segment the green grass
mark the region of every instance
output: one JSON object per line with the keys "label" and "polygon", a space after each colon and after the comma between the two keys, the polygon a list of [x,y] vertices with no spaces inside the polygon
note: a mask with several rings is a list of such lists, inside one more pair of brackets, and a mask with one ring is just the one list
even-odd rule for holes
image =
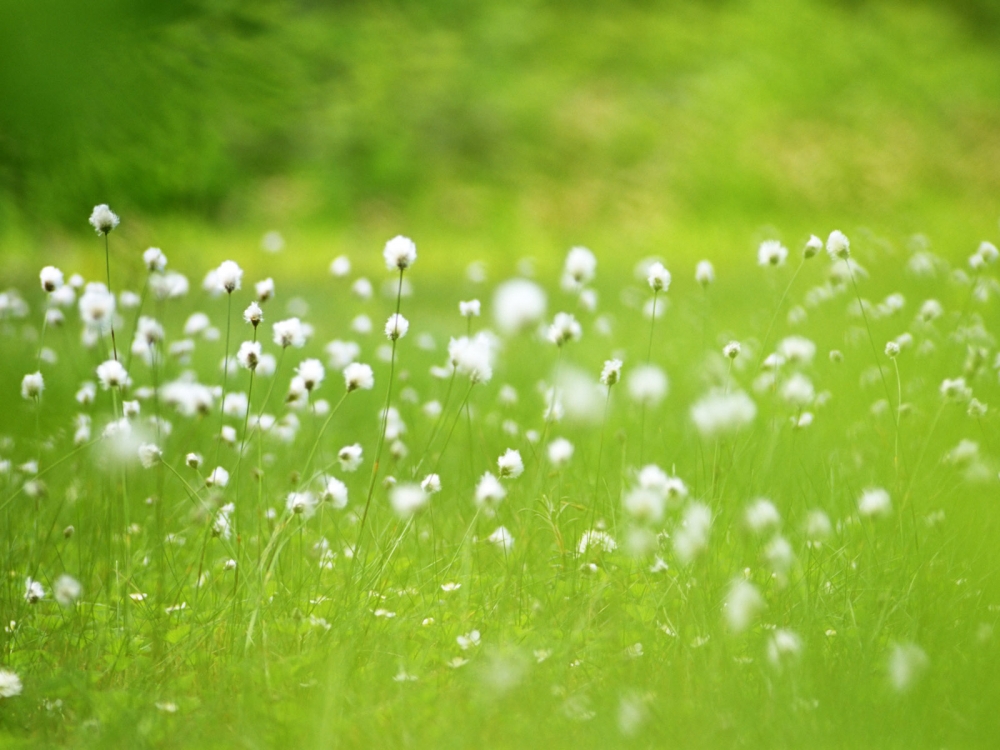
{"label": "green grass", "polygon": [[[344,233],[321,245],[306,229],[280,257],[247,253],[247,237],[190,233],[170,266],[193,277],[188,298],[145,307],[176,342],[189,313],[203,309],[221,331],[220,341],[198,341],[191,365],[202,382],[220,385],[227,303],[198,291],[210,257],[232,257],[251,269],[234,298],[232,353],[251,333],[238,315],[252,298],[251,281],[273,271],[278,297],[264,304],[263,348],[277,355],[269,331],[294,296],[306,299],[315,334],[304,350],[288,349],[273,380],[257,378],[252,407],[281,417],[292,367],[334,338],[356,338],[376,374],[375,390],[350,393],[317,443],[318,422],[306,408],[294,443],[251,434],[246,455],[219,443],[220,411],[185,419],[151,397],[142,402],[142,420],[160,409],[174,428],[159,440],[167,466],[112,460],[105,440],[73,449],[73,417],[79,410],[93,414],[95,437],[116,408],[108,391],[83,408],[72,397],[107,354],[107,341],[85,350],[74,308],[64,327],[43,333],[59,362],[41,365],[47,386],[38,404],[18,399],[21,376],[35,370],[45,301],[35,282],[22,284],[30,315],[0,322],[4,352],[0,455],[14,466],[0,478],[2,618],[17,624],[0,634],[0,667],[20,674],[24,694],[0,700],[0,738],[9,746],[628,747],[989,747],[997,734],[998,530],[996,409],[977,419],[938,393],[943,379],[964,376],[979,402],[999,404],[992,323],[997,319],[995,264],[974,280],[953,276],[977,243],[942,252],[935,276],[919,277],[905,271],[914,241],[851,230],[853,256],[870,274],[857,280],[870,323],[850,313],[857,300],[849,281],[816,306],[807,302],[837,264],[823,254],[799,267],[801,244],[795,239],[785,268],[758,268],[752,233],[741,236],[742,254],[691,246],[667,257],[674,279],[654,331],[652,360],[670,375],[670,395],[645,413],[629,399],[627,382],[613,387],[605,424],[601,393],[560,381],[566,402],[582,400],[597,417],[544,424],[541,384],[579,370],[594,383],[606,358],[621,356],[625,377],[646,360],[649,288],[631,273],[636,254],[598,245],[597,312],[558,289],[558,267],[539,242],[538,281],[549,290],[549,314],[570,309],[583,323],[583,339],[558,349],[531,332],[504,340],[491,382],[472,387],[458,375],[436,438],[421,405],[449,391],[428,369],[444,362],[447,337],[466,333],[456,303],[478,296],[485,310],[472,329],[492,328],[489,299],[515,263],[489,241],[490,281],[474,285],[461,271],[480,252],[423,240],[401,308],[412,329],[399,343],[391,400],[406,424],[406,458],[383,456],[358,556],[321,568],[315,545],[323,537],[337,554],[357,542],[387,390],[389,365],[378,358],[382,322],[396,307],[393,296],[354,300],[347,281],[327,278],[323,252],[349,248],[358,274],[392,285],[374,242]],[[653,552],[629,554],[630,519],[621,504],[642,464],[652,462],[685,481],[691,498],[670,502]],[[365,461],[357,473],[331,472],[349,485],[348,509],[325,507],[309,520],[285,514],[285,497],[298,487],[313,446],[317,465],[333,465],[335,450],[354,441],[364,445]],[[749,428],[716,441],[698,435],[689,408],[713,387],[750,392],[758,410]],[[796,561],[779,575],[763,556],[769,539],[748,532],[743,513],[751,499],[772,499]],[[473,505],[475,483],[510,446],[520,449],[526,466],[491,519]],[[445,488],[409,524],[392,514],[383,478],[418,479],[437,466]],[[759,358],[792,333],[816,342],[813,362],[783,367],[775,387],[754,388]],[[733,579],[753,581],[767,604],[744,633],[727,630],[722,608]],[[707,549],[688,565],[674,551],[685,508],[696,499],[714,515]],[[142,288],[141,228],[111,238],[115,287]],[[821,395],[808,428],[790,426],[801,410],[781,400],[781,384],[799,370]],[[928,660],[903,692],[890,685],[889,658],[898,644],[917,644]],[[101,242],[93,238],[59,257],[67,274],[79,268],[101,279]],[[802,653],[776,667],[766,655],[776,628],[798,633]],[[886,488],[893,513],[877,520],[858,516],[857,501],[867,487]],[[241,543],[208,534],[214,511],[236,501]],[[801,524],[813,508],[827,512],[835,529],[826,541],[809,547]],[[81,581],[84,594],[69,608],[53,601],[52,582],[65,571]],[[576,552],[581,535],[598,524],[618,541],[614,552]],[[558,471],[545,460],[545,443],[563,436],[576,446],[571,462]],[[898,410],[896,372],[882,347],[905,331],[914,337],[897,359],[903,408]],[[693,280],[694,261],[703,254],[715,260],[718,282],[703,291]],[[20,464],[37,458],[46,492],[30,498]],[[225,491],[203,487],[216,456],[233,476]],[[316,396],[336,405],[344,386],[330,370]],[[928,297],[941,301],[945,315],[929,324],[914,320]],[[49,596],[32,605],[22,597],[27,575],[42,581]],[[964,438],[979,443],[977,456],[960,463],[945,458]],[[374,335],[351,336],[350,321],[359,311],[372,315]],[[516,540],[506,555],[486,538],[501,523]],[[132,393],[154,383],[152,369],[134,360]],[[117,330],[119,351],[126,351],[136,312],[127,310]],[[154,375],[161,382],[177,378],[185,366],[168,357]],[[731,374],[720,350],[731,338],[744,344]],[[876,306],[895,291],[906,297],[902,311],[881,314]],[[247,391],[250,375],[231,371],[229,390]],[[462,651],[456,638],[479,630],[481,644]],[[197,473],[183,464],[189,450],[206,456]],[[498,399],[505,383],[518,390],[516,406]],[[435,337],[433,352],[417,346],[422,332]],[[224,419],[243,437],[243,414]],[[793,325],[787,313],[800,305],[807,315]],[[24,260],[9,265],[11,280],[28,267]],[[259,522],[264,508],[276,508],[276,519]],[[239,580],[223,564],[238,559]],[[467,393],[470,417],[458,410]]]}

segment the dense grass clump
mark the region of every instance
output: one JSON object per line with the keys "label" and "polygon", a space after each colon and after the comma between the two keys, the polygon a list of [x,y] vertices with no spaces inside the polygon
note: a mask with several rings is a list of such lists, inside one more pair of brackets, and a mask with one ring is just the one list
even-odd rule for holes
{"label": "dense grass clump", "polygon": [[[514,278],[489,280],[483,263],[421,276],[436,251],[399,236],[364,256],[340,257],[297,290],[244,277],[240,261],[174,270],[163,251],[116,247],[118,217],[103,205],[92,215],[106,272],[95,282],[46,266],[39,287],[0,294],[3,393],[0,453],[0,611],[0,738],[31,746],[698,746],[989,746],[998,734],[997,429],[997,250],[986,241],[965,262],[939,257],[920,239],[900,249],[865,235],[762,242],[757,257],[686,265],[661,256],[624,269],[609,253],[570,249],[560,279],[537,276],[526,258]],[[127,292],[115,281],[141,269],[141,287]]]}

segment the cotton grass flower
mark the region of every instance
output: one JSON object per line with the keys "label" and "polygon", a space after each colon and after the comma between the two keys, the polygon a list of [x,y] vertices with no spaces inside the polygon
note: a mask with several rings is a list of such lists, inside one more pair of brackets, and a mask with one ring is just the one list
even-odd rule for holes
{"label": "cotton grass flower", "polygon": [[707,549],[712,521],[712,513],[708,507],[700,503],[694,502],[687,507],[679,527],[673,534],[673,542],[675,555],[682,564],[688,565]]}
{"label": "cotton grass flower", "polygon": [[363,460],[363,450],[361,444],[353,444],[341,448],[338,453],[338,461],[342,470],[349,473],[357,470],[360,466]]}
{"label": "cotton grass flower", "polygon": [[860,497],[858,501],[858,511],[861,516],[869,518],[882,517],[890,515],[892,511],[892,506],[890,496],[886,490],[877,487],[865,490]]}
{"label": "cotton grass flower", "polygon": [[307,339],[306,332],[301,320],[297,317],[293,317],[288,319],[276,322],[272,325],[273,336],[273,340],[275,344],[284,348],[291,346],[295,348],[300,348],[304,347]]}
{"label": "cotton grass flower", "polygon": [[107,235],[119,225],[120,221],[119,216],[112,211],[107,204],[100,204],[95,206],[89,218],[89,222],[94,228],[98,235]]}
{"label": "cotton grass flower", "polygon": [[138,446],[137,452],[142,466],[147,469],[151,468],[158,464],[162,458],[162,451],[157,445],[149,443],[143,443]]}
{"label": "cotton grass flower", "polygon": [[221,263],[215,273],[215,281],[222,290],[229,294],[240,289],[242,280],[243,272],[239,265],[235,261],[227,260]]}
{"label": "cotton grass flower", "polygon": [[747,528],[756,535],[763,535],[777,529],[781,523],[781,516],[777,509],[771,501],[765,498],[758,498],[747,507],[744,513],[744,518]]}
{"label": "cotton grass flower", "polygon": [[804,246],[803,255],[804,258],[809,259],[817,255],[823,248],[823,241],[817,235],[811,235],[809,239]]}
{"label": "cotton grass flower", "polygon": [[390,341],[395,341],[405,336],[409,328],[409,323],[407,319],[398,312],[390,316],[385,326],[385,335]]}
{"label": "cotton grass flower", "polygon": [[479,299],[474,299],[472,300],[459,302],[459,306],[460,316],[468,318],[475,317],[479,317],[481,312],[481,305]]}
{"label": "cotton grass flower", "polygon": [[762,266],[771,266],[776,267],[784,264],[788,255],[788,250],[778,240],[768,240],[761,243],[758,249],[758,264]]}
{"label": "cotton grass flower", "polygon": [[663,520],[665,508],[665,495],[653,489],[640,486],[632,489],[623,495],[622,502],[623,508],[627,514],[639,522],[656,524]]}
{"label": "cotton grass flower", "polygon": [[230,476],[228,471],[224,468],[220,466],[215,468],[205,480],[206,486],[213,487],[225,488],[229,481]]}
{"label": "cotton grass flower", "polygon": [[245,310],[243,314],[244,321],[256,328],[263,320],[263,313],[257,302],[251,302]]}
{"label": "cotton grass flower", "polygon": [[64,279],[62,271],[53,266],[45,266],[40,272],[39,277],[41,286],[44,292],[51,294],[62,288],[64,284]]}
{"label": "cotton grass flower", "polygon": [[494,292],[493,303],[494,319],[500,331],[508,335],[515,334],[534,327],[542,320],[546,313],[547,299],[543,289],[533,282],[525,279],[513,279],[500,285]]}
{"label": "cotton grass flower", "polygon": [[346,390],[349,392],[360,389],[365,390],[371,390],[374,386],[374,376],[372,368],[369,365],[355,362],[348,365],[343,369],[343,375],[345,382]]}
{"label": "cotton grass flower", "polygon": [[129,376],[124,366],[116,360],[112,359],[104,362],[96,368],[96,373],[98,381],[104,390],[125,388],[129,383]]}
{"label": "cotton grass flower", "polygon": [[420,486],[423,491],[428,494],[435,494],[441,491],[442,485],[439,474],[433,473],[428,475],[421,481]]}
{"label": "cotton grass flower", "polygon": [[511,553],[514,543],[514,538],[506,527],[501,526],[496,529],[487,537],[487,541],[500,548],[506,554]]}
{"label": "cotton grass flower", "polygon": [[392,271],[398,270],[403,271],[411,266],[417,258],[417,251],[415,243],[409,238],[399,235],[389,240],[384,247],[383,254],[387,270]]}
{"label": "cotton grass flower", "polygon": [[396,514],[402,518],[408,518],[425,506],[430,497],[421,485],[409,483],[401,483],[392,487],[389,494],[391,506]]}
{"label": "cotton grass flower", "polygon": [[710,286],[715,280],[715,271],[713,265],[707,260],[698,261],[695,272],[695,279],[698,284],[704,288]]}
{"label": "cotton grass flower", "polygon": [[480,507],[494,507],[500,503],[506,496],[507,492],[497,477],[490,472],[485,472],[480,479],[476,487],[474,496],[476,505]]}
{"label": "cotton grass flower", "polygon": [[653,407],[659,404],[668,393],[668,380],[664,371],[655,365],[647,364],[632,369],[627,380],[627,389],[632,400],[640,404]]}
{"label": "cotton grass flower", "polygon": [[23,377],[21,385],[21,396],[26,400],[36,400],[40,398],[45,386],[43,377],[41,372],[36,372],[27,374]]}
{"label": "cotton grass flower", "polygon": [[469,377],[472,383],[485,383],[492,379],[493,371],[492,367],[495,350],[494,342],[491,337],[483,331],[472,337],[451,338],[448,348],[449,361],[458,372]]}
{"label": "cotton grass flower", "polygon": [[299,378],[301,379],[306,391],[311,392],[320,386],[325,377],[325,370],[321,362],[316,359],[305,359],[297,367],[295,371]]}
{"label": "cotton grass flower", "polygon": [[573,315],[569,313],[561,312],[556,314],[553,322],[549,327],[546,335],[549,341],[559,347],[569,342],[579,340],[582,335],[582,328]]}
{"label": "cotton grass flower", "polygon": [[560,468],[568,464],[572,457],[574,452],[574,446],[566,438],[557,438],[550,443],[547,450],[548,459],[556,468]]}
{"label": "cotton grass flower", "polygon": [[930,661],[923,649],[912,643],[896,644],[891,650],[887,662],[887,674],[890,686],[898,693],[905,693],[912,689],[929,666]]}
{"label": "cotton grass flower", "polygon": [[846,235],[838,230],[833,230],[827,238],[826,248],[829,255],[833,259],[847,260],[850,256],[850,243]]}
{"label": "cotton grass flower", "polygon": [[23,688],[22,683],[18,675],[14,672],[4,669],[0,669],[0,697],[5,699],[18,696],[22,693]]}
{"label": "cotton grass flower", "polygon": [[738,578],[731,584],[723,606],[723,614],[725,622],[731,633],[738,634],[744,632],[752,623],[765,606],[765,601],[756,586],[749,582]]}
{"label": "cotton grass flower", "polygon": [[309,519],[313,517],[318,506],[318,499],[312,492],[290,492],[286,499],[286,510],[295,515],[300,515],[305,519]]}
{"label": "cotton grass flower", "polygon": [[803,649],[802,639],[794,632],[787,629],[776,629],[769,640],[766,650],[768,660],[775,669],[779,671],[787,665],[798,660]]}
{"label": "cotton grass flower", "polygon": [[53,585],[53,598],[62,606],[69,607],[75,604],[82,594],[82,586],[79,581],[67,574],[63,574],[57,578]]}
{"label": "cotton grass flower", "polygon": [[241,344],[237,354],[237,361],[241,367],[250,371],[255,371],[260,362],[262,354],[262,347],[260,342],[254,341],[246,341]]}
{"label": "cotton grass flower", "polygon": [[621,377],[623,364],[621,360],[617,359],[611,359],[605,361],[600,377],[600,382],[604,385],[611,387],[620,381]]}
{"label": "cotton grass flower", "polygon": [[507,449],[504,454],[499,457],[497,461],[498,467],[498,473],[500,478],[517,478],[523,473],[524,469],[523,461],[519,451],[515,449]]}
{"label": "cotton grass flower", "polygon": [[262,303],[265,302],[273,297],[275,293],[275,284],[272,278],[267,278],[255,283],[255,292],[258,301]]}
{"label": "cotton grass flower", "polygon": [[46,593],[42,584],[28,576],[25,582],[25,591],[23,597],[28,604],[34,604],[44,599]]}
{"label": "cotton grass flower", "polygon": [[647,283],[654,292],[668,291],[671,281],[671,274],[660,261],[655,261],[648,266],[646,277]]}
{"label": "cotton grass flower", "polygon": [[562,283],[563,288],[570,291],[580,289],[593,280],[596,272],[597,260],[593,253],[587,248],[578,246],[571,248],[565,260]]}
{"label": "cotton grass flower", "polygon": [[756,404],[742,390],[730,393],[711,393],[699,400],[691,407],[690,415],[701,436],[706,439],[713,439],[734,433],[749,426],[755,419],[757,412]]}

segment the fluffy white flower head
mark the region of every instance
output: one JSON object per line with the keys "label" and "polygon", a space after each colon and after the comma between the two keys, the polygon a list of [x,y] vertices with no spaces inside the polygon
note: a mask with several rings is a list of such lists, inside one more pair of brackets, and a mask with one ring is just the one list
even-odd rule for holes
{"label": "fluffy white flower head", "polygon": [[655,292],[668,291],[671,281],[671,274],[660,261],[655,261],[649,267],[647,273],[647,281],[650,287]]}
{"label": "fluffy white flower head", "polygon": [[374,377],[372,368],[369,365],[361,363],[350,363],[343,370],[343,374],[345,381],[345,385],[348,392],[360,389],[367,390],[371,390],[374,385]]}
{"label": "fluffy white flower head", "polygon": [[388,270],[393,271],[398,270],[402,271],[408,268],[415,262],[417,255],[416,245],[412,240],[406,237],[399,235],[389,240],[386,244],[383,252],[383,256]]}
{"label": "fluffy white flower head", "polygon": [[129,385],[129,379],[127,371],[121,363],[112,359],[105,362],[98,366],[96,370],[97,377],[102,387],[106,390],[113,388],[121,388]]}
{"label": "fluffy white flower head", "polygon": [[784,264],[788,255],[788,250],[778,240],[768,240],[761,243],[758,249],[758,263],[762,266],[779,266]]}
{"label": "fluffy white flower head", "polygon": [[614,385],[620,381],[621,377],[623,364],[621,360],[617,359],[610,359],[605,362],[600,377],[600,382],[609,387]]}
{"label": "fluffy white flower head", "polygon": [[94,207],[90,216],[89,221],[99,235],[106,235],[116,228],[119,224],[120,220],[118,216],[111,210],[107,204],[100,204]]}
{"label": "fluffy white flower head", "polygon": [[850,244],[847,236],[837,229],[830,233],[827,240],[826,247],[827,251],[831,258],[846,260],[850,257]]}
{"label": "fluffy white flower head", "polygon": [[553,322],[548,329],[547,336],[548,340],[559,347],[568,342],[578,340],[582,335],[582,327],[571,313],[561,312],[556,314]]}
{"label": "fluffy white flower head", "polygon": [[167,258],[160,248],[154,247],[149,247],[143,254],[143,261],[148,271],[153,272],[161,273],[166,269],[167,263]]}
{"label": "fluffy white flower head", "polygon": [[405,317],[398,313],[394,313],[389,318],[385,326],[385,335],[390,340],[395,341],[405,336],[409,328],[409,322]]}
{"label": "fluffy white flower head", "polygon": [[231,293],[240,289],[243,272],[238,264],[231,260],[227,260],[222,262],[216,271],[216,281],[221,288],[227,293]]}
{"label": "fluffy white flower head", "polygon": [[501,478],[517,478],[524,472],[524,466],[522,458],[518,450],[514,449],[507,449],[504,454],[498,458],[498,473]]}

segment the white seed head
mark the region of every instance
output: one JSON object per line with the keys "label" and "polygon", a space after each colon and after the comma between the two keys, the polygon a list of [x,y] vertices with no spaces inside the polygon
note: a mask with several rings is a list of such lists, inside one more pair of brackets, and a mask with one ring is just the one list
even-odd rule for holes
{"label": "white seed head", "polygon": [[100,204],[95,206],[88,221],[99,235],[106,235],[118,226],[120,221],[119,217],[112,211],[107,204]]}

